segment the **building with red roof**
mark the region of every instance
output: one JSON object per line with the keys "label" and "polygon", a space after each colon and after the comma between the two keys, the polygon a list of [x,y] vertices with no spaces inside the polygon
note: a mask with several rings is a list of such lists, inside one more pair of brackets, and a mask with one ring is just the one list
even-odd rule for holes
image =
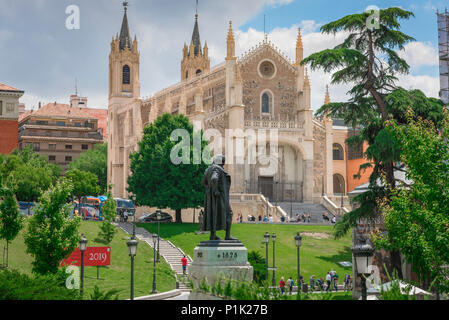
{"label": "building with red roof", "polygon": [[8,154],[18,147],[18,128],[19,106],[19,100],[25,92],[5,84],[0,83],[0,154]]}
{"label": "building with red roof", "polygon": [[19,120],[19,149],[23,148],[27,145],[31,145],[34,151],[47,157],[49,162],[60,165],[65,172],[69,163],[79,158],[81,153],[93,149],[95,144],[103,143],[107,130],[107,109],[99,109],[87,108],[87,98],[81,98],[73,94],[70,98],[70,104],[50,103],[43,106],[39,103],[38,110],[29,110],[20,115]]}

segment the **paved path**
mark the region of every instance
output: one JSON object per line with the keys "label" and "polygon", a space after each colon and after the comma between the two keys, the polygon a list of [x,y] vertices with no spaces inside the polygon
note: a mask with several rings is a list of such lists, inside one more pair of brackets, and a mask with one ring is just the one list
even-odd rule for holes
{"label": "paved path", "polygon": [[[189,290],[188,286],[181,281],[185,278],[183,275],[181,260],[184,254],[182,250],[173,245],[170,241],[160,238],[159,245],[159,252],[161,257],[165,259],[170,266],[172,270],[174,270],[177,276],[177,280],[179,283],[179,289],[184,290]],[[143,228],[136,227],[136,236],[139,240],[144,241],[153,248],[153,242],[152,235],[148,231]],[[133,227],[132,223],[128,222],[125,223],[119,222],[114,224],[127,233],[131,235],[133,232]],[[192,263],[192,259],[187,255],[186,255],[189,264]],[[156,248],[157,250],[157,243]]]}

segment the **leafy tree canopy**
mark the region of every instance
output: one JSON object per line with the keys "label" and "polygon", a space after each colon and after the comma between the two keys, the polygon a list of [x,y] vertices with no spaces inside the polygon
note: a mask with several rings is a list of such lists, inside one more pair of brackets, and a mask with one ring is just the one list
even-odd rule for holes
{"label": "leafy tree canopy", "polygon": [[[204,198],[204,189],[201,183],[202,177],[207,166],[200,157],[201,164],[194,164],[193,141],[194,128],[187,117],[180,115],[163,114],[152,123],[144,128],[143,140],[139,142],[139,151],[130,155],[131,163],[130,167],[132,174],[128,179],[128,191],[136,195],[136,200],[139,205],[162,208],[170,208],[176,211],[176,221],[181,223],[181,209],[202,206]],[[170,136],[176,129],[185,129],[188,135],[186,143],[187,151],[184,155],[189,160],[187,164],[174,164],[171,160],[171,152],[180,141],[171,141]],[[206,142],[201,141],[201,150],[207,153]],[[202,133],[197,134],[202,138]],[[182,154],[181,148],[178,155]]]}
{"label": "leafy tree canopy", "polygon": [[98,179],[96,175],[90,172],[83,171],[76,169],[68,170],[65,175],[67,179],[69,179],[73,185],[72,194],[81,200],[81,197],[90,196],[88,195],[95,196],[100,193],[100,188],[98,185]]}
{"label": "leafy tree canopy", "polygon": [[415,119],[414,111],[410,110],[406,113],[407,126],[400,125],[395,121],[390,121],[386,129],[401,142],[401,161],[407,164],[406,171],[407,178],[413,181],[411,185],[390,190],[391,194],[390,200],[381,202],[382,213],[388,232],[388,236],[379,233],[375,238],[377,245],[393,250],[400,250],[422,280],[435,281],[437,287],[449,293],[449,272],[443,266],[449,263],[449,147],[447,143],[449,136],[449,114],[445,110],[440,130],[431,120]]}
{"label": "leafy tree canopy", "polygon": [[95,145],[93,150],[89,150],[81,154],[79,159],[72,161],[69,165],[69,169],[76,169],[88,172],[95,174],[98,178],[98,183],[100,187],[100,193],[105,194],[107,190],[107,147],[108,149],[107,143]]}
{"label": "leafy tree canopy", "polygon": [[69,180],[63,179],[54,186],[49,188],[39,199],[39,204],[36,209],[34,214],[29,220],[27,231],[24,237],[28,252],[34,257],[33,266],[33,271],[40,274],[52,273],[56,273],[60,262],[71,254],[78,245],[79,239],[79,228],[81,220],[79,216],[70,218],[72,206],[66,202],[72,192],[73,186]]}

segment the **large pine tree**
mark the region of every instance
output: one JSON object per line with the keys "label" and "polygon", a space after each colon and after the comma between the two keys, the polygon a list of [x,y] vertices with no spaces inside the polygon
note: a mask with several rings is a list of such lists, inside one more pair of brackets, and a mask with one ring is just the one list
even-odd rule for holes
{"label": "large pine tree", "polygon": [[[416,115],[438,123],[442,118],[442,104],[439,100],[427,97],[418,90],[408,91],[396,85],[398,75],[409,73],[408,63],[398,55],[398,50],[403,49],[406,44],[414,39],[400,31],[400,19],[407,20],[415,15],[411,12],[395,7],[379,10],[378,25],[371,23],[372,12],[367,12],[349,15],[321,27],[321,33],[334,34],[341,31],[348,33],[347,39],[334,48],[315,53],[304,59],[301,63],[310,65],[312,70],[322,69],[326,72],[332,72],[332,84],[349,84],[353,87],[348,91],[349,101],[330,103],[321,107],[317,112],[318,116],[328,114],[333,117],[344,119],[346,123],[358,129],[356,134],[348,140],[349,145],[360,146],[365,140],[370,145],[366,153],[368,163],[361,166],[361,170],[373,166],[373,171],[370,177],[369,191],[358,196],[355,200],[361,204],[359,208],[345,215],[336,226],[336,237],[342,236],[362,218],[375,218],[379,216],[378,200],[389,196],[389,190],[378,184],[379,178],[384,177],[388,186],[395,188],[398,184],[394,172],[402,169],[396,166],[400,159],[400,144],[385,128],[386,122],[392,117],[401,124],[405,123],[405,109],[411,106]],[[398,250],[391,251],[394,266],[400,277],[402,277],[400,256]]]}

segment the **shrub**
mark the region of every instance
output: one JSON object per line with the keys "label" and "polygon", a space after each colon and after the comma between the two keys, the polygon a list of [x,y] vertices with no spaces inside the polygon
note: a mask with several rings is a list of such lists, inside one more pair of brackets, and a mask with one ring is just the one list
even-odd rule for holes
{"label": "shrub", "polygon": [[0,300],[75,300],[80,299],[79,292],[78,290],[70,290],[65,287],[66,274],[64,269],[59,270],[56,274],[38,275],[31,276],[17,272],[19,271],[6,269],[1,271],[0,272]]}

